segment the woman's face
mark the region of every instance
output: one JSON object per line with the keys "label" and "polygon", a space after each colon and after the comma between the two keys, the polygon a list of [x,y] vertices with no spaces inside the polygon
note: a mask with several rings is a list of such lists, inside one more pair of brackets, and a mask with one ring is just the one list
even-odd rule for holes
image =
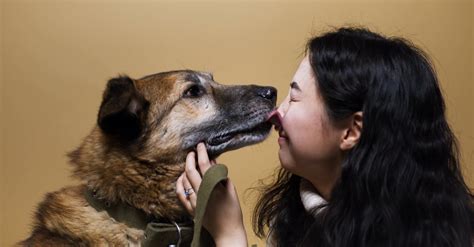
{"label": "woman's face", "polygon": [[281,164],[284,168],[293,173],[302,177],[308,178],[309,174],[320,171],[322,166],[333,166],[340,162],[342,152],[340,151],[339,146],[342,134],[342,130],[332,125],[328,118],[324,105],[315,82],[315,77],[308,58],[307,55],[302,61],[297,70],[290,85],[290,90],[287,96],[277,110],[281,116],[281,126],[276,127],[279,133],[279,156]]}

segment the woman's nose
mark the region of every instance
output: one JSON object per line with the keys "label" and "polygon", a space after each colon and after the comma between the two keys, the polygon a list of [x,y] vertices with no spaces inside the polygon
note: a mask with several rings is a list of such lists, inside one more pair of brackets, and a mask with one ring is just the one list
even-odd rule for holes
{"label": "woman's nose", "polygon": [[282,118],[279,112],[275,109],[269,115],[267,119],[267,121],[268,121],[275,126],[275,129],[278,130],[281,128],[281,122]]}
{"label": "woman's nose", "polygon": [[287,105],[288,105],[286,101],[282,102],[278,107],[277,110],[281,117],[282,115],[282,118],[285,114],[287,109]]}

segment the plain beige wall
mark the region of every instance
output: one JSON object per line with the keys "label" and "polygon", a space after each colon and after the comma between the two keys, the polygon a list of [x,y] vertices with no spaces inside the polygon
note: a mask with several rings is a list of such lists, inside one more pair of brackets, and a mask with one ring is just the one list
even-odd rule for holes
{"label": "plain beige wall", "polygon": [[[462,147],[465,174],[470,186],[474,186],[474,123],[473,2],[457,0],[407,1],[287,1],[222,1],[208,2],[188,1],[78,1],[74,0],[56,1],[30,1],[19,0],[2,2],[0,16],[0,117],[0,246],[9,246],[27,236],[32,214],[46,192],[56,190],[67,184],[78,183],[69,178],[70,171],[65,154],[77,146],[94,124],[101,94],[107,79],[122,72],[137,77],[161,71],[188,68],[214,72],[216,80],[225,83],[251,83],[270,84],[279,88],[279,101],[284,97],[307,38],[331,26],[346,24],[364,25],[389,35],[400,35],[412,40],[432,55],[446,97],[449,119]],[[229,166],[231,176],[239,189],[251,243],[264,244],[252,236],[249,221],[254,199],[243,191],[256,184],[257,179],[267,177],[278,164],[276,139],[274,134],[265,143],[225,154],[218,160]]]}
{"label": "plain beige wall", "polygon": [[[4,140],[3,136],[4,130],[4,121],[0,119],[0,244],[3,245],[4,241],[4,210],[5,192],[4,191],[4,158],[3,152],[4,148]],[[3,102],[3,94],[4,90],[3,89],[4,85],[3,78],[3,1],[0,1],[0,115],[1,119],[4,119]]]}

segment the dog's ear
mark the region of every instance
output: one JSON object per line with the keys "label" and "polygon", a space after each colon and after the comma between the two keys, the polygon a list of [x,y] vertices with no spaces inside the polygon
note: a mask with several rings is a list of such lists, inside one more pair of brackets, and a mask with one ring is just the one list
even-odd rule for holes
{"label": "dog's ear", "polygon": [[138,91],[135,86],[133,80],[125,76],[118,77],[108,81],[106,89],[104,93],[98,116],[98,124],[105,133],[111,135],[124,141],[130,141],[136,139],[142,132],[144,124],[144,120],[149,103]]}

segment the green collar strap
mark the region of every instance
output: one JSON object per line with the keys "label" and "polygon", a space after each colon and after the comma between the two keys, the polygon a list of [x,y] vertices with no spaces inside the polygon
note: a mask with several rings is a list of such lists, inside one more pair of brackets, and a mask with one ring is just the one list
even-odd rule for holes
{"label": "green collar strap", "polygon": [[193,222],[182,223],[168,222],[157,222],[155,218],[136,208],[124,203],[109,204],[109,203],[96,197],[94,192],[87,190],[85,192],[85,197],[89,204],[98,211],[105,211],[116,221],[126,224],[127,226],[145,231],[145,236],[141,244],[141,246],[167,247],[172,246],[180,247],[185,246],[190,246],[193,235]]}
{"label": "green collar strap", "polygon": [[142,242],[142,246],[167,247],[173,246],[180,247],[188,246],[197,247],[201,247],[216,246],[211,236],[202,226],[202,222],[209,198],[216,185],[223,181],[227,180],[228,171],[226,166],[218,164],[211,166],[204,176],[197,194],[197,203],[194,221],[194,237],[193,234],[193,222],[184,223],[166,222],[156,222],[156,219],[142,211],[125,203],[110,204],[96,197],[92,191],[88,190],[85,191],[85,197],[89,204],[98,211],[105,211],[118,222],[124,223],[130,227],[143,230],[145,231],[145,237]]}

